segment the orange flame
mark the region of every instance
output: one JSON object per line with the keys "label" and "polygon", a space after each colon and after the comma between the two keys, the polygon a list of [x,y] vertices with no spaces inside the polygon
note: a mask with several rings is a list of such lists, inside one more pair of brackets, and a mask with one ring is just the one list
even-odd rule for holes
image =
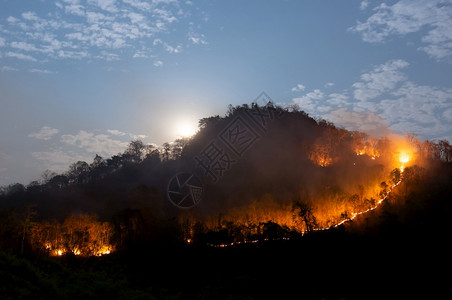
{"label": "orange flame", "polygon": [[399,160],[401,164],[402,164],[400,168],[401,172],[404,172],[405,165],[410,161],[410,156],[407,152],[403,151],[399,153]]}
{"label": "orange flame", "polygon": [[403,152],[401,152],[399,158],[400,162],[403,164],[407,163],[410,159],[410,157],[407,153]]}

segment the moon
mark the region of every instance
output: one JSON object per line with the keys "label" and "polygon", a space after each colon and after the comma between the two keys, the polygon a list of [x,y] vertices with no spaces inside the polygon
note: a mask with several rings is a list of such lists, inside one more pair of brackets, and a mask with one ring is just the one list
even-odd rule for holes
{"label": "moon", "polygon": [[188,122],[182,122],[177,125],[177,134],[182,137],[190,137],[196,134],[197,130],[197,126]]}

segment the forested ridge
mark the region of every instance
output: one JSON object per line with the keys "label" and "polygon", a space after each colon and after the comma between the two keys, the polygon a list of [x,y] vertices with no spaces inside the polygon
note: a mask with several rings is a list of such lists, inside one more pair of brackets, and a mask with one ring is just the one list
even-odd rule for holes
{"label": "forested ridge", "polygon": [[[254,105],[230,106],[226,115],[200,119],[198,133],[190,138],[182,138],[158,147],[134,140],[125,151],[110,158],[94,157],[92,162],[75,162],[61,175],[46,170],[40,179],[27,185],[15,184],[0,188],[0,203],[0,297],[11,298],[187,298],[259,298],[266,294],[264,286],[273,294],[296,294],[303,298],[359,298],[360,293],[380,279],[373,268],[386,267],[387,279],[396,280],[393,270],[415,282],[427,275],[421,272],[415,277],[413,264],[428,268],[447,259],[447,237],[450,232],[450,201],[452,193],[452,148],[447,141],[418,141],[414,135],[399,138],[372,137],[360,132],[350,132],[324,120],[315,120],[295,107],[284,109],[270,103],[265,106]],[[202,200],[192,208],[182,209],[168,201],[168,182],[181,172],[193,174],[202,181]],[[332,227],[357,213],[377,207],[338,227]],[[189,276],[196,268],[202,273],[197,281]],[[354,269],[367,275],[368,280],[356,275]],[[389,287],[374,294],[381,297]],[[351,282],[337,275],[346,274]],[[215,247],[233,245],[224,250]],[[398,295],[403,295],[404,289],[397,289]]]}

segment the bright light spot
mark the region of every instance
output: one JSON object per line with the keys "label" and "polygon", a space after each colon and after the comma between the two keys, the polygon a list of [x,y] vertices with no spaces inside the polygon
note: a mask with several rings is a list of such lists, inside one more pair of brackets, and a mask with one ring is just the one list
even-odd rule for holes
{"label": "bright light spot", "polygon": [[399,157],[400,162],[404,164],[408,162],[410,159],[409,155],[406,153],[404,153],[402,152]]}
{"label": "bright light spot", "polygon": [[190,244],[191,243],[191,239],[189,238],[186,240],[187,244]]}
{"label": "bright light spot", "polygon": [[177,134],[182,137],[190,137],[197,133],[197,126],[193,124],[191,124],[187,122],[182,122],[177,125]]}
{"label": "bright light spot", "polygon": [[405,164],[410,160],[410,155],[406,152],[400,152],[399,156],[399,160],[401,163],[402,164],[400,168],[401,172],[403,173],[405,168]]}

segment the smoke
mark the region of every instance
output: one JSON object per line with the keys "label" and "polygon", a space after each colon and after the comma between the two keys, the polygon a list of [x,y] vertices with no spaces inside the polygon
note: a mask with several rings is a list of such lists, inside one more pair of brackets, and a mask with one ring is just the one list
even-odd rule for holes
{"label": "smoke", "polygon": [[332,122],[338,126],[340,126],[350,131],[358,131],[363,132],[377,138],[386,137],[393,134],[389,127],[388,123],[384,119],[378,115],[372,112],[362,112],[350,111],[343,108],[340,108],[329,113],[324,117],[328,120]]}
{"label": "smoke", "polygon": [[[294,226],[291,207],[296,202],[308,203],[321,226],[328,226],[338,222],[345,216],[368,209],[378,199],[382,191],[380,186],[383,181],[388,181],[388,176],[394,165],[389,164],[393,159],[393,148],[392,141],[400,137],[391,132],[386,122],[376,114],[352,112],[341,109],[332,113],[330,120],[335,120],[348,130],[336,127],[331,123],[320,120],[316,121],[300,111],[286,112],[282,118],[273,120],[255,143],[225,171],[216,182],[211,182],[208,176],[204,177],[205,191],[203,199],[192,212],[208,220],[217,220],[210,223],[217,226],[220,219],[229,222],[244,224],[258,224],[270,221],[290,227]],[[226,118],[221,118],[202,130],[192,143],[190,151],[193,156],[199,155],[216,137],[230,121]],[[357,156],[356,150],[366,146],[368,152]],[[352,131],[363,131],[368,134],[357,134]],[[382,138],[385,142],[380,142],[376,137]],[[248,108],[251,113],[254,108]]]}

